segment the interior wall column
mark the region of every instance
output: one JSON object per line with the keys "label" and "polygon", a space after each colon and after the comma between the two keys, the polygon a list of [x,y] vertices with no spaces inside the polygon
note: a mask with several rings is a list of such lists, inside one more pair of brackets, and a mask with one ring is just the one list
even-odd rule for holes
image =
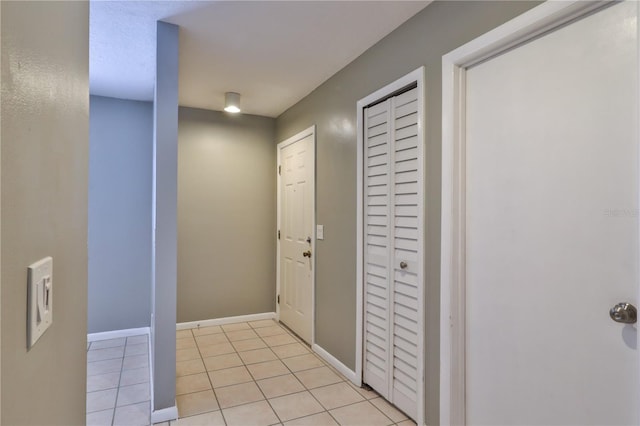
{"label": "interior wall column", "polygon": [[152,235],[152,292],[151,329],[153,386],[152,393],[152,423],[169,420],[178,416],[175,399],[176,371],[176,297],[177,275],[177,152],[178,130],[178,48],[179,27],[170,23],[157,22],[157,33],[156,82],[154,96],[153,184],[152,217],[153,230]]}

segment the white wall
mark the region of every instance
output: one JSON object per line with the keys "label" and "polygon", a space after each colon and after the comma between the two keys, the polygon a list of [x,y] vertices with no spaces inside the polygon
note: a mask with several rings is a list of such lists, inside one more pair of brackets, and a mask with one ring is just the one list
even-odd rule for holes
{"label": "white wall", "polygon": [[89,215],[88,246],[89,250],[88,333],[150,326],[151,258],[151,200],[153,107],[152,103],[91,96],[90,105],[89,194]]}

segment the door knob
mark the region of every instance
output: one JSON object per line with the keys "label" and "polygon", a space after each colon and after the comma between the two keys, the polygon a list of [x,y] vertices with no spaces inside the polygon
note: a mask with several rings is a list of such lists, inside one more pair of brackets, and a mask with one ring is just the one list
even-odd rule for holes
{"label": "door knob", "polygon": [[304,252],[303,253],[303,257],[307,257],[311,258],[311,252],[312,251],[308,250]]}
{"label": "door knob", "polygon": [[400,261],[400,268],[403,269],[407,269],[408,265],[406,262],[402,261],[401,263]]}
{"label": "door knob", "polygon": [[622,323],[629,324],[633,324],[637,322],[637,311],[636,307],[628,303],[622,302],[617,304],[610,309],[610,315],[611,319],[617,322]]}

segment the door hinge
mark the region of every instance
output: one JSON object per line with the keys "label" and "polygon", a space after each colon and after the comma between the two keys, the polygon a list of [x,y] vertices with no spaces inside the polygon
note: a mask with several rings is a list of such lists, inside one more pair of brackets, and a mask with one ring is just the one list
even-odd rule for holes
{"label": "door hinge", "polygon": [[280,230],[277,231],[277,237],[279,241],[280,239]]}
{"label": "door hinge", "polygon": [[279,164],[278,169],[278,174],[281,175],[281,167]]}
{"label": "door hinge", "polygon": [[280,295],[277,295],[277,304],[280,304]]}

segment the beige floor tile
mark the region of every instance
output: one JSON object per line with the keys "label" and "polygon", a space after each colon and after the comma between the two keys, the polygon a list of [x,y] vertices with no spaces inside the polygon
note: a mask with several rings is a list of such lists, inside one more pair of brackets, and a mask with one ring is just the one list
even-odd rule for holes
{"label": "beige floor tile", "polygon": [[374,391],[359,387],[350,382],[347,382],[350,386],[366,399],[370,399],[379,397],[380,395]]}
{"label": "beige floor tile", "polygon": [[114,409],[110,409],[106,410],[100,411],[86,414],[86,426],[103,426],[112,424]]}
{"label": "beige floor tile", "polygon": [[176,339],[187,338],[192,338],[193,336],[193,335],[190,329],[185,329],[187,330],[178,330],[176,333]]}
{"label": "beige floor tile", "polygon": [[235,353],[226,354],[209,357],[204,358],[203,360],[207,371],[211,371],[218,370],[226,368],[235,367],[243,365],[243,363],[239,356]]}
{"label": "beige floor tile", "polygon": [[113,372],[99,375],[87,376],[87,387],[86,391],[91,392],[115,388],[119,387],[120,377],[120,372]]}
{"label": "beige floor tile", "polygon": [[198,336],[195,338],[197,345],[200,347],[223,343],[228,343],[229,341],[223,332],[217,334],[213,334]]}
{"label": "beige floor tile", "polygon": [[387,417],[371,404],[367,401],[335,409],[330,411],[330,414],[337,420],[340,425],[357,425],[380,426],[393,424],[393,421]]}
{"label": "beige floor tile", "polygon": [[212,388],[208,375],[205,373],[198,373],[198,374],[176,377],[176,394],[179,395],[196,392],[208,390]]}
{"label": "beige floor tile", "polygon": [[233,353],[236,351],[230,343],[221,343],[217,344],[199,347],[202,358],[215,356],[229,353]]}
{"label": "beige floor tile", "polygon": [[279,334],[281,335],[266,336],[262,337],[265,342],[268,346],[280,346],[288,344],[296,343],[298,342],[295,338],[290,335],[286,334]]}
{"label": "beige floor tile", "polygon": [[177,396],[176,399],[178,407],[179,417],[185,417],[212,411],[218,410],[218,405],[213,390],[209,390]]}
{"label": "beige floor tile", "polygon": [[274,360],[261,363],[253,364],[248,365],[247,367],[255,380],[258,380],[271,377],[287,374],[289,373],[289,369],[279,360]]}
{"label": "beige floor tile", "polygon": [[245,426],[249,425],[256,426],[265,426],[274,424],[279,422],[279,420],[269,405],[266,401],[261,401],[222,410],[225,418],[227,426]]}
{"label": "beige floor tile", "polygon": [[248,351],[240,352],[239,353],[240,358],[244,361],[245,364],[251,364],[269,361],[278,359],[270,349],[266,348],[264,349],[260,349]]}
{"label": "beige floor tile", "polygon": [[292,420],[284,423],[285,426],[329,426],[338,425],[328,412],[323,412],[317,414]]}
{"label": "beige floor tile", "polygon": [[187,337],[187,338],[176,339],[176,350],[183,349],[196,348],[196,343],[195,339],[191,337],[192,338]]}
{"label": "beige floor tile", "polygon": [[300,371],[295,373],[296,377],[302,382],[304,386],[310,389],[328,385],[342,381],[340,377],[334,373],[327,367],[322,367]]}
{"label": "beige floor tile", "polygon": [[122,358],[116,359],[102,361],[90,362],[87,363],[87,376],[102,374],[117,372],[120,372],[122,368],[123,360]]}
{"label": "beige floor tile", "polygon": [[331,385],[314,389],[310,391],[318,401],[328,410],[351,404],[358,402],[364,401],[364,397],[357,392],[345,382],[342,382]]}
{"label": "beige floor tile", "polygon": [[274,335],[288,334],[286,330],[281,327],[277,325],[273,326],[255,329],[256,333],[261,337],[273,336]]}
{"label": "beige floor tile", "polygon": [[286,374],[288,375],[279,376],[256,381],[259,387],[267,398],[273,398],[289,394],[300,392],[305,390],[304,387],[293,374]]}
{"label": "beige floor tile", "polygon": [[309,348],[304,345],[300,343],[289,344],[280,346],[276,346],[272,347],[272,351],[281,359],[310,353]]}
{"label": "beige floor tile", "polygon": [[149,348],[148,343],[142,343],[138,344],[127,344],[125,351],[125,356],[132,356],[137,355],[148,354],[148,350]]}
{"label": "beige floor tile", "polygon": [[176,361],[185,361],[189,360],[198,359],[201,357],[199,350],[196,348],[191,348],[187,349],[181,349],[176,351]]}
{"label": "beige floor tile", "polygon": [[104,340],[91,342],[91,348],[92,350],[99,349],[103,349],[112,347],[123,346],[126,344],[126,338],[124,337],[120,338]]}
{"label": "beige floor tile", "polygon": [[309,392],[305,391],[276,398],[269,399],[269,402],[280,419],[280,420],[285,421],[318,413],[324,411],[323,407],[321,406]]}
{"label": "beige floor tile", "polygon": [[228,339],[232,342],[243,340],[252,339],[257,339],[259,336],[252,330],[236,330],[238,331],[225,332]]}
{"label": "beige floor tile", "polygon": [[171,422],[170,426],[201,426],[205,425],[210,426],[225,426],[224,419],[220,410],[215,411],[183,418]]}
{"label": "beige floor tile", "polygon": [[124,356],[124,346],[117,346],[119,347],[114,347],[102,349],[89,350],[87,353],[87,361],[90,362],[101,361],[110,359],[121,358]]}
{"label": "beige floor tile", "polygon": [[149,383],[143,383],[127,386],[123,386],[119,387],[118,392],[117,403],[117,407],[139,403],[150,400],[150,387]]}
{"label": "beige floor tile", "polygon": [[248,323],[244,322],[240,322],[242,323],[238,323],[226,324],[221,326],[225,333],[226,332],[231,332],[241,330],[246,330],[251,329],[251,328]]}
{"label": "beige floor tile", "polygon": [[140,368],[147,367],[148,369],[149,363],[149,358],[148,354],[146,355],[137,355],[133,356],[125,357],[123,361],[123,367],[122,365],[123,370],[135,369]]}
{"label": "beige floor tile", "polygon": [[86,412],[88,413],[110,409],[114,408],[116,401],[117,389],[112,389],[104,390],[100,391],[92,392],[86,394]]}
{"label": "beige floor tile", "polygon": [[201,373],[206,371],[203,363],[201,359],[194,359],[196,360],[181,361],[176,363],[176,376],[181,376],[194,374]]}
{"label": "beige floor tile", "polygon": [[210,326],[208,327],[203,327],[195,328],[191,330],[193,335],[197,337],[197,336],[201,336],[211,334],[222,333],[223,331],[221,327],[219,326]]}
{"label": "beige floor tile", "polygon": [[388,417],[396,423],[402,421],[406,420],[408,417],[402,412],[392,405],[387,401],[381,397],[375,398],[369,401]]}
{"label": "beige floor tile", "polygon": [[150,424],[150,401],[146,401],[141,403],[119,407],[116,408],[114,416],[113,425],[116,426],[145,426]]}
{"label": "beige floor tile", "polygon": [[317,357],[310,353],[303,355],[283,359],[283,361],[290,370],[294,372],[325,366],[325,364]]}
{"label": "beige floor tile", "polygon": [[227,408],[247,403],[259,401],[264,399],[263,395],[255,383],[256,382],[249,382],[216,389],[216,394],[221,408]]}
{"label": "beige floor tile", "polygon": [[252,328],[261,328],[265,327],[274,326],[278,324],[273,320],[259,320],[257,321],[250,321],[249,324]]}
{"label": "beige floor tile", "polygon": [[148,335],[144,335],[130,336],[126,338],[126,345],[136,344],[143,343],[148,343]]}
{"label": "beige floor tile", "polygon": [[253,339],[235,341],[231,343],[237,351],[244,351],[264,348],[268,346],[259,338],[251,338]]}
{"label": "beige floor tile", "polygon": [[150,380],[149,368],[145,367],[142,368],[126,370],[122,371],[120,382],[120,386],[126,386],[136,384],[149,382]]}
{"label": "beige floor tile", "polygon": [[214,388],[218,388],[252,381],[252,377],[246,367],[242,366],[229,368],[215,371],[211,371],[208,373]]}

